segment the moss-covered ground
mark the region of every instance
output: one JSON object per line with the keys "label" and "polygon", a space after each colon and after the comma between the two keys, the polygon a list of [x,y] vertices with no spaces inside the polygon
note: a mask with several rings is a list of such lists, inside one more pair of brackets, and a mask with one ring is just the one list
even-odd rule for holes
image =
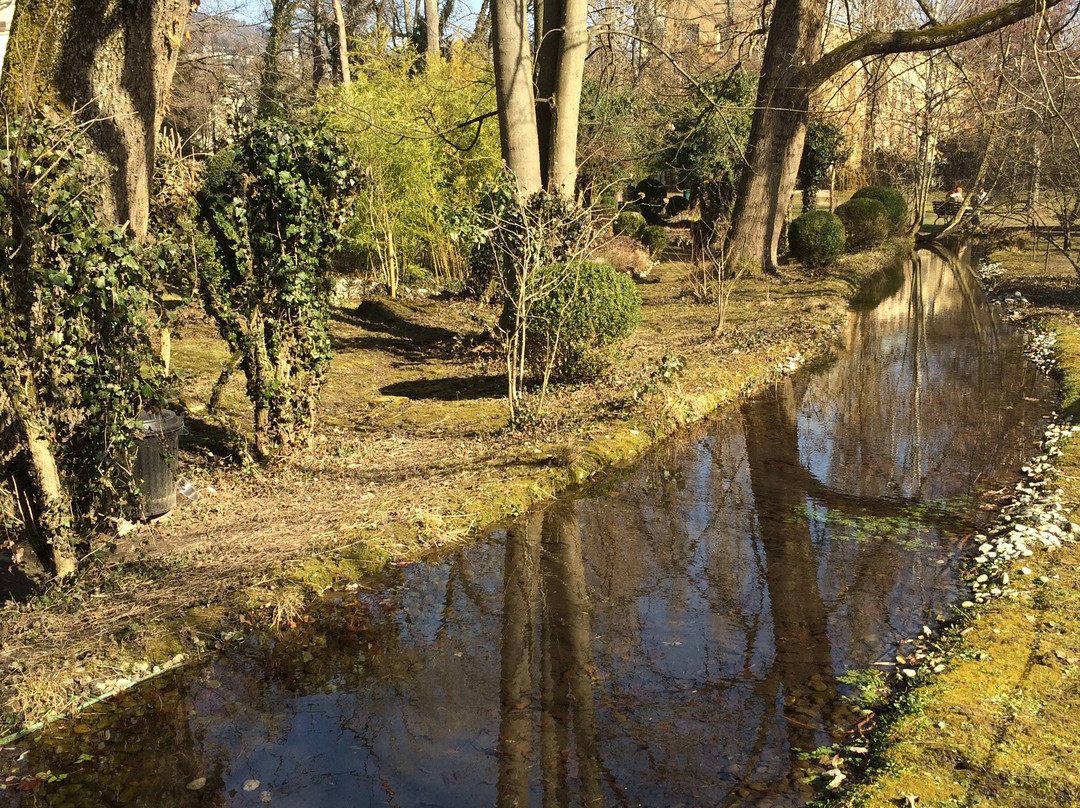
{"label": "moss-covered ground", "polygon": [[[945,641],[945,669],[927,684],[905,693],[882,723],[887,727],[870,738],[870,745],[878,750],[868,777],[831,804],[880,808],[887,806],[1017,808],[1080,805],[1080,544],[1069,543],[1022,561],[1031,574],[1012,571],[1018,597],[997,599],[974,616],[966,615],[953,630],[953,639]],[[1076,274],[1068,264],[1037,245],[1023,242],[990,255],[1005,271],[990,281],[993,295],[1021,295],[1031,303],[1020,313],[1029,329],[1056,332],[1056,365],[1062,388],[1061,412],[1074,418],[1080,414],[1080,325],[1074,316],[1080,301]],[[1073,522],[1080,522],[1080,439],[1074,437],[1054,463],[1061,501]]]}
{"label": "moss-covered ground", "polygon": [[184,312],[172,342],[179,400],[189,433],[181,438],[179,470],[202,494],[198,503],[179,506],[166,518],[98,539],[76,582],[46,589],[24,604],[8,604],[0,613],[0,729],[15,731],[124,685],[167,663],[197,656],[223,644],[236,630],[285,625],[300,618],[309,597],[331,586],[354,582],[390,563],[407,563],[479,536],[486,527],[630,461],[686,424],[837,345],[851,298],[869,276],[897,259],[903,244],[874,252],[845,258],[826,275],[806,279],[795,269],[779,278],[744,277],[735,284],[722,331],[715,334],[716,306],[690,296],[689,265],[674,247],[640,290],[644,303],[641,325],[616,351],[610,371],[594,383],[554,387],[532,424],[509,430],[500,350],[486,335],[498,316],[493,308],[462,298],[407,297],[392,301],[374,295],[341,302],[334,311],[333,334],[335,358],[323,389],[318,430],[312,449],[265,465],[253,463],[244,450],[251,415],[238,373],[226,385],[219,412],[208,412],[210,392],[229,354],[210,323],[194,311]]}

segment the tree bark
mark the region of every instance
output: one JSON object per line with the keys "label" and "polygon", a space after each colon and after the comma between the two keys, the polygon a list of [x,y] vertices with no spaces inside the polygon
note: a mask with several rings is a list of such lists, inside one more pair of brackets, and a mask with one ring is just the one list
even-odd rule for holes
{"label": "tree bark", "polygon": [[348,56],[347,29],[341,0],[333,0],[333,7],[337,28],[338,56],[342,82],[342,86],[349,87],[351,83],[351,77]]}
{"label": "tree bark", "polygon": [[441,57],[440,46],[440,21],[438,5],[438,0],[424,0],[426,31],[426,61],[430,64],[435,62]]}
{"label": "tree bark", "polygon": [[772,269],[776,266],[779,240],[795,183],[807,119],[810,93],[850,63],[873,55],[934,50],[983,36],[1057,4],[1060,0],[1018,0],[954,23],[932,25],[926,28],[888,32],[869,31],[815,59],[827,4],[821,0],[777,0],[769,32],[746,159],[727,243],[733,259]]}
{"label": "tree bark", "polygon": [[534,83],[532,57],[529,47],[527,3],[523,0],[492,0],[493,40],[497,94],[504,161],[517,177],[519,191],[525,195],[544,189],[572,197],[577,175],[576,153],[581,91],[588,42],[587,25],[587,0],[541,0],[535,3],[534,29],[537,33],[536,77]]}
{"label": "tree bark", "polygon": [[3,87],[4,104],[13,112],[42,104],[59,105],[72,109],[80,119],[90,124],[88,132],[95,146],[115,170],[106,195],[104,216],[118,223],[129,222],[137,238],[145,238],[157,134],[167,103],[169,90],[187,23],[196,4],[191,0],[150,0],[133,4],[118,0],[79,0],[48,5],[37,0],[22,0],[17,4]]}
{"label": "tree bark", "polygon": [[527,196],[542,189],[536,116],[533,91],[533,61],[528,39],[528,4],[526,0],[493,0],[492,7],[493,41],[496,93],[503,160],[516,179],[519,196]]}
{"label": "tree bark", "polygon": [[588,41],[587,24],[588,0],[563,0],[563,29],[558,60],[558,71],[552,107],[553,116],[549,138],[549,168],[545,183],[547,189],[573,199],[577,174],[577,143],[581,95]]}

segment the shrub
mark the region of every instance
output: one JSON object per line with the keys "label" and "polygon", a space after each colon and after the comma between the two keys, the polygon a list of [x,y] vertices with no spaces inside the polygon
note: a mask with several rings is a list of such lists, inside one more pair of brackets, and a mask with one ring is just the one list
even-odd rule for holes
{"label": "shrub", "polygon": [[882,243],[892,232],[892,222],[886,209],[877,199],[865,198],[854,198],[836,208],[836,214],[842,222],[846,233],[848,250],[853,252],[874,247]]}
{"label": "shrub", "polygon": [[596,375],[606,364],[603,348],[630,334],[640,321],[641,296],[632,280],[609,265],[585,261],[572,264],[557,264],[545,268],[544,273],[552,278],[550,291],[535,304],[529,318],[530,355],[535,363],[551,362],[556,374],[565,379],[584,379]]}
{"label": "shrub", "polygon": [[329,129],[338,133],[347,146],[352,162],[364,168],[360,202],[346,210],[341,245],[344,256],[360,269],[389,284],[398,265],[417,264],[434,273],[438,282],[463,279],[471,243],[462,240],[454,225],[458,214],[475,206],[485,186],[493,180],[500,164],[498,127],[460,124],[473,116],[469,109],[483,101],[489,67],[463,50],[454,57],[422,68],[423,55],[387,46],[383,32],[349,42],[358,68],[349,87],[321,93],[317,116],[324,115]]}
{"label": "shrub", "polygon": [[656,169],[674,173],[680,185],[691,184],[703,219],[713,222],[730,216],[744,162],[744,155],[750,131],[757,79],[754,74],[741,70],[735,70],[702,81],[695,92],[668,113],[671,127],[662,134],[661,151]]}
{"label": "shrub", "polygon": [[869,186],[858,190],[851,199],[861,199],[865,198],[874,199],[881,203],[889,217],[892,229],[889,235],[895,235],[903,229],[907,222],[908,205],[900,192],[892,188],[881,186]]}
{"label": "shrub", "polygon": [[644,228],[639,237],[639,239],[649,252],[651,256],[656,256],[666,247],[668,240],[667,231],[661,226],[651,225]]}
{"label": "shrub", "polygon": [[640,213],[633,210],[624,210],[612,221],[612,231],[615,236],[625,235],[634,238],[639,238],[643,232],[646,226],[646,218]]}
{"label": "shrub", "polygon": [[802,214],[791,223],[788,236],[790,253],[808,267],[813,268],[826,266],[845,251],[845,238],[844,225],[838,217],[829,211],[815,210]]}
{"label": "shrub", "polygon": [[850,154],[840,127],[812,115],[808,125],[803,150],[798,172],[798,181],[803,193],[803,208],[808,211],[814,208],[817,191],[827,183],[832,169],[846,162]]}
{"label": "shrub", "polygon": [[305,443],[312,435],[319,387],[331,357],[329,329],[330,268],[342,221],[348,210],[353,171],[343,146],[329,133],[303,130],[279,119],[260,120],[238,146],[212,161],[198,199],[217,257],[200,268],[200,289],[205,306],[232,351],[239,354],[247,380],[247,393],[254,406],[256,451],[264,456]]}

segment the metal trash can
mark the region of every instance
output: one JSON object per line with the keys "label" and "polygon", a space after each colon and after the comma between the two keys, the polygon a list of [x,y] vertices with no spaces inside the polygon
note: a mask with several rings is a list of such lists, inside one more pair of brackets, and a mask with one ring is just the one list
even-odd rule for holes
{"label": "metal trash can", "polygon": [[139,416],[144,435],[139,443],[134,465],[134,477],[141,490],[140,519],[147,519],[166,514],[175,507],[177,492],[177,462],[179,435],[185,432],[183,418],[167,408],[158,413],[141,412]]}

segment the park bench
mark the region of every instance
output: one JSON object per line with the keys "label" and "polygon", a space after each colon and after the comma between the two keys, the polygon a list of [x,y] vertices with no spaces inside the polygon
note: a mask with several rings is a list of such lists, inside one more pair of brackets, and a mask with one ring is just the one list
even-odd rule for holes
{"label": "park bench", "polygon": [[953,219],[964,203],[958,202],[950,199],[946,199],[932,202],[932,207],[935,214],[935,224],[942,219],[949,221]]}

